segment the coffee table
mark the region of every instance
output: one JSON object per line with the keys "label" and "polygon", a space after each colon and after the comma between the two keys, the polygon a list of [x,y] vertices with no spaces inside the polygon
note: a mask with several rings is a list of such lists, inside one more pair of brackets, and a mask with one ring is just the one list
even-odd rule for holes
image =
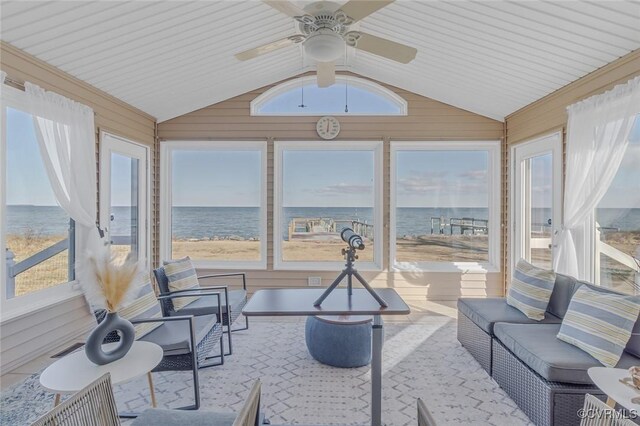
{"label": "coffee table", "polygon": [[243,312],[244,316],[315,316],[368,315],[373,316],[372,329],[372,351],[371,374],[372,395],[371,404],[371,426],[382,426],[381,414],[382,402],[382,357],[383,335],[382,315],[406,315],[410,313],[410,308],[393,288],[375,289],[379,296],[389,305],[383,308],[365,289],[353,289],[353,296],[348,296],[347,289],[337,289],[330,293],[320,306],[314,306],[315,301],[323,294],[324,289],[270,289],[258,290],[244,307]]}
{"label": "coffee table", "polygon": [[614,408],[616,403],[634,413],[640,413],[640,404],[637,402],[640,397],[640,391],[632,388],[620,382],[621,379],[630,378],[630,372],[626,369],[602,367],[593,367],[588,369],[588,375],[597,387],[607,395],[607,405]]}
{"label": "coffee table", "polygon": [[[84,350],[82,349],[63,357],[46,368],[40,376],[40,384],[45,388],[55,393],[54,406],[59,404],[61,394],[74,393],[79,391],[106,373],[110,373],[112,384],[125,382],[146,374],[149,386],[152,406],[156,406],[155,396],[151,374],[151,370],[159,364],[163,356],[163,351],[160,346],[150,342],[135,341],[129,351],[123,358],[105,365],[96,365],[87,358]],[[120,343],[110,343],[103,346],[106,351],[116,347]],[[132,417],[135,415],[123,415],[120,417]]]}

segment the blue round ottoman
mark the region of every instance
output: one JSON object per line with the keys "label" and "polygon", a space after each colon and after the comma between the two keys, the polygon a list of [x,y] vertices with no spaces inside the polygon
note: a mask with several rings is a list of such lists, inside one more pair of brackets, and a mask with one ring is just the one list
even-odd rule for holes
{"label": "blue round ottoman", "polygon": [[367,365],[371,362],[372,334],[372,316],[309,316],[306,321],[305,334],[306,344],[310,354],[319,362],[336,367],[347,368],[359,367]]}

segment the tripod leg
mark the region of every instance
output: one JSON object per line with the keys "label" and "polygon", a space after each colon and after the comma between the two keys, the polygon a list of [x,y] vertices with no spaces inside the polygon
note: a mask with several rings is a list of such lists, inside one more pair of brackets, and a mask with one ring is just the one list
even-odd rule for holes
{"label": "tripod leg", "polygon": [[347,287],[348,291],[348,296],[352,296],[352,276],[350,273],[347,277],[348,281]]}
{"label": "tripod leg", "polygon": [[382,307],[387,307],[388,305],[375,291],[358,272],[354,270],[352,272],[356,277],[362,285],[372,296]]}
{"label": "tripod leg", "polygon": [[328,296],[340,283],[344,277],[346,274],[347,276],[347,272],[348,271],[344,270],[325,291],[314,303],[314,306],[320,306],[321,304]]}

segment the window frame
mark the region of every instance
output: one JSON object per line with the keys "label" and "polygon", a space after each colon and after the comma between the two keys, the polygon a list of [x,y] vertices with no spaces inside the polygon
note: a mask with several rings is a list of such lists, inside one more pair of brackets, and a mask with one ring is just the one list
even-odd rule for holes
{"label": "window frame", "polygon": [[[391,90],[377,83],[370,80],[353,76],[336,75],[336,83],[348,83],[348,85],[373,93],[386,99],[390,102],[399,107],[399,113],[365,113],[343,112],[342,110],[335,112],[327,112],[326,115],[341,116],[408,116],[408,103],[404,98]],[[289,91],[307,84],[317,84],[317,77],[315,74],[285,81],[269,89],[252,100],[250,104],[250,116],[313,116],[324,115],[325,113],[312,112],[308,111],[293,112],[278,112],[270,113],[260,112],[263,105],[269,102],[278,96]]]}
{"label": "window frame", "polygon": [[177,150],[202,151],[260,151],[261,156],[260,232],[260,261],[238,260],[226,261],[199,259],[192,259],[195,268],[223,270],[230,269],[263,270],[267,269],[267,148],[267,142],[263,140],[239,141],[174,140],[160,142],[160,215],[159,219],[160,227],[160,244],[159,248],[160,262],[172,259],[171,241],[172,211],[172,190],[171,185],[173,172],[171,168],[172,153]]}
{"label": "window frame", "polygon": [[[4,257],[0,261],[0,303],[2,307],[0,315],[0,321],[6,321],[58,303],[62,301],[82,294],[76,279],[65,282],[31,293],[7,299],[7,276],[6,261]],[[7,121],[7,108],[13,108],[31,115],[30,106],[23,91],[4,84],[1,91],[0,106],[2,110],[0,117],[1,128],[0,157],[0,164],[5,164],[7,157],[7,141],[6,137]],[[7,221],[6,208],[6,168],[2,167],[4,171],[0,175],[0,202],[3,208],[0,209],[0,248],[6,249]],[[78,236],[75,231],[73,245],[78,246]],[[75,262],[77,258],[68,257],[68,263]],[[71,255],[71,250],[67,249]]]}
{"label": "window frame", "polygon": [[383,141],[379,140],[355,141],[327,141],[309,140],[307,141],[274,141],[274,183],[273,206],[273,270],[310,271],[338,271],[344,269],[344,261],[283,261],[282,256],[282,222],[284,218],[282,213],[283,185],[283,160],[282,155],[285,150],[307,151],[320,151],[324,150],[339,151],[374,151],[374,203],[373,210],[375,239],[373,248],[374,258],[372,262],[358,261],[357,268],[364,271],[382,271],[384,263],[383,258],[383,242],[384,238],[383,215]]}
{"label": "window frame", "polygon": [[[522,157],[530,158],[548,153],[552,154],[552,197],[553,201],[552,214],[553,223],[551,240],[552,248],[552,264],[555,257],[556,248],[554,242],[555,235],[561,227],[563,220],[563,176],[564,172],[563,165],[563,143],[561,131],[556,131],[515,144],[510,150],[509,173],[510,178],[509,193],[509,212],[510,216],[509,249],[508,255],[510,268],[513,272],[520,257],[517,256],[525,245],[525,238],[522,234],[522,225],[518,225],[518,221],[523,221],[524,213],[518,201],[522,201],[522,194],[518,195],[521,190],[517,185],[516,173],[519,169],[518,159]],[[510,282],[510,276],[506,279]]]}
{"label": "window frame", "polygon": [[[422,272],[454,272],[459,273],[468,271],[489,272],[499,272],[501,267],[501,204],[501,140],[471,140],[469,141],[390,141],[390,199],[389,203],[390,223],[389,251],[390,255],[390,269],[395,272],[417,271]],[[397,155],[398,151],[486,151],[488,155],[487,175],[489,192],[488,197],[489,220],[488,224],[489,230],[488,241],[489,257],[488,261],[478,262],[460,262],[456,261],[446,262],[429,261],[407,262],[398,262],[396,258],[396,251],[397,228],[396,224],[397,212]]]}
{"label": "window frame", "polygon": [[141,143],[131,140],[108,131],[100,131],[100,170],[99,195],[101,210],[99,213],[100,225],[102,229],[106,228],[110,231],[110,207],[106,200],[110,201],[111,194],[107,193],[106,189],[111,190],[111,162],[110,153],[116,153],[134,158],[136,155],[135,150],[143,150],[145,163],[144,172],[145,185],[146,193],[142,195],[146,204],[144,208],[144,239],[141,243],[144,247],[144,264],[147,269],[151,267],[151,242],[150,228],[152,204],[151,203],[151,171],[149,165],[151,157],[151,152],[150,147]]}

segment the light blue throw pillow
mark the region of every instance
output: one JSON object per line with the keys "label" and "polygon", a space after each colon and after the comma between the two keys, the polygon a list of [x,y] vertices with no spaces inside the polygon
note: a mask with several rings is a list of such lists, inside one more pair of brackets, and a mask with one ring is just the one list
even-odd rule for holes
{"label": "light blue throw pillow", "polygon": [[616,366],[631,336],[632,330],[638,318],[640,311],[640,297],[601,292],[582,284],[571,300],[567,313],[564,318],[557,338],[573,345],[588,353],[604,365],[611,368]]}
{"label": "light blue throw pillow", "polygon": [[555,284],[555,272],[539,268],[520,258],[517,264],[512,279],[507,298],[507,303],[524,313],[528,318],[538,321],[544,320],[546,310]]}

